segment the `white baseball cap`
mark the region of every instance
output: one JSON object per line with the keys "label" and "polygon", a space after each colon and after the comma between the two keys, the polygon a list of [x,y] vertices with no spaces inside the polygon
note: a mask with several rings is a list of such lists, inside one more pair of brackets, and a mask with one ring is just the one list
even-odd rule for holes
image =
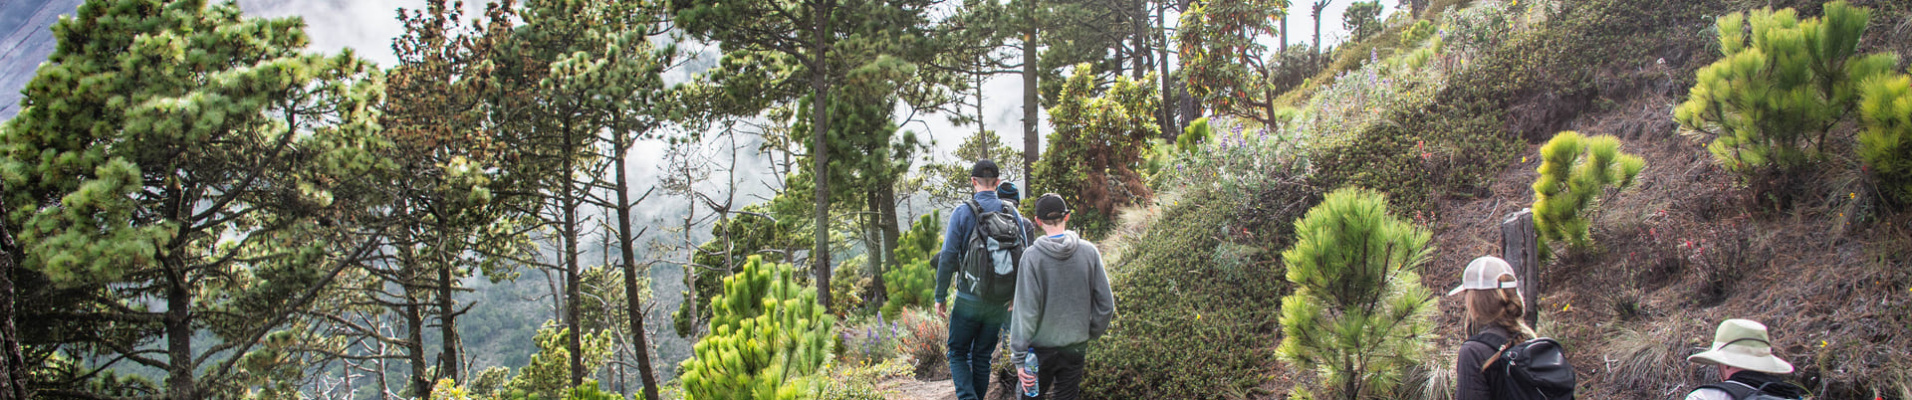
{"label": "white baseball cap", "polygon": [[1474,290],[1497,289],[1518,288],[1518,281],[1501,282],[1499,276],[1516,276],[1509,264],[1501,258],[1490,256],[1482,256],[1471,261],[1463,272],[1463,279],[1461,285],[1448,292],[1448,296],[1459,294],[1466,290]]}

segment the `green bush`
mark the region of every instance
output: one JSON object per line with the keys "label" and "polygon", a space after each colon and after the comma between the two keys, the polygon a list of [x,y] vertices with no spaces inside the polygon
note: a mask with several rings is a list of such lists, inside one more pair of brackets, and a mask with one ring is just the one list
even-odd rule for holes
{"label": "green bush", "polygon": [[1276,321],[1280,296],[1285,293],[1277,253],[1293,236],[1290,221],[1319,197],[1313,185],[1244,174],[1242,179],[1267,180],[1274,183],[1243,183],[1258,190],[1234,194],[1204,185],[1161,205],[1154,218],[1127,218],[1133,223],[1147,219],[1147,227],[1124,227],[1121,232],[1139,232],[1136,236],[1111,239],[1103,249],[1119,314],[1107,335],[1089,346],[1084,390],[1088,398],[1129,399],[1208,399],[1244,393],[1265,382],[1273,355],[1271,344],[1280,336]]}
{"label": "green bush", "polygon": [[1048,110],[1055,131],[1048,137],[1049,145],[1036,165],[1030,184],[1030,194],[1050,192],[1062,194],[1077,211],[1072,217],[1072,228],[1089,238],[1099,238],[1110,229],[1110,219],[1118,208],[1135,204],[1153,196],[1142,175],[1142,157],[1149,139],[1160,136],[1160,128],[1154,118],[1160,99],[1152,74],[1138,81],[1121,76],[1100,96],[1094,94],[1096,75],[1089,64],[1078,65],[1063,87],[1056,106]]}
{"label": "green bush", "polygon": [[1862,98],[1859,109],[1866,129],[1859,135],[1860,153],[1868,169],[1879,178],[1881,192],[1901,205],[1912,205],[1912,77],[1905,74],[1878,75],[1862,84]]}
{"label": "green bush", "polygon": [[818,305],[815,290],[798,284],[795,269],[787,264],[771,264],[753,255],[736,274],[723,279],[724,293],[711,299],[712,315],[708,334],[694,345],[694,357],[684,361],[681,366],[685,399],[795,399],[812,397],[819,387],[815,376],[830,354],[830,338],[835,319]]}
{"label": "green bush", "polygon": [[1541,164],[1538,169],[1539,177],[1532,186],[1535,193],[1535,201],[1532,207],[1536,227],[1544,239],[1557,242],[1565,241],[1577,249],[1586,249],[1591,243],[1589,218],[1585,214],[1596,198],[1610,186],[1622,190],[1631,185],[1645,163],[1640,157],[1619,152],[1620,143],[1615,137],[1605,135],[1585,137],[1571,130],[1559,133],[1541,148]]}
{"label": "green bush", "polygon": [[1438,32],[1438,28],[1432,21],[1426,20],[1418,20],[1401,33],[1400,42],[1402,48],[1412,48],[1418,45],[1423,41],[1433,36]]}
{"label": "green bush", "polygon": [[1800,20],[1793,9],[1760,9],[1747,14],[1733,13],[1719,18],[1716,24],[1722,58],[1697,72],[1697,80],[1686,100],[1674,110],[1675,119],[1690,135],[1714,137],[1707,148],[1722,166],[1750,179],[1786,178],[1795,176],[1809,162],[1821,160],[1828,133],[1854,109],[1858,83],[1871,76],[1891,70],[1896,64],[1896,56],[1885,54],[1857,55],[1857,46],[1870,18],[1870,11],[1841,1],[1825,4],[1823,17]]}
{"label": "green bush", "polygon": [[889,297],[880,311],[885,318],[893,320],[899,318],[902,310],[907,307],[928,307],[933,301],[933,290],[935,275],[934,255],[941,249],[942,233],[942,220],[938,214],[931,213],[923,216],[900,236],[897,247],[893,253],[900,266],[884,272],[884,281]]}
{"label": "green bush", "polygon": [[1200,144],[1208,141],[1213,136],[1208,117],[1203,117],[1191,121],[1188,126],[1183,129],[1183,133],[1177,136],[1175,146],[1178,152],[1186,153],[1197,152],[1200,148]]}
{"label": "green bush", "polygon": [[[532,355],[529,362],[504,384],[501,397],[512,399],[558,399],[569,389],[570,355],[567,345],[572,332],[557,325],[555,321],[547,321],[538,330],[534,338],[538,353]],[[580,338],[583,364],[586,376],[592,375],[607,362],[611,353],[612,339],[610,332],[606,331],[595,335],[587,334]]]}
{"label": "green bush", "polygon": [[[1428,352],[1426,341],[1433,327],[1430,318],[1437,309],[1432,293],[1422,286],[1417,271],[1431,253],[1431,232],[1389,214],[1384,196],[1366,189],[1341,189],[1329,194],[1324,201],[1295,223],[1299,241],[1282,255],[1294,293],[1282,298],[1280,324],[1285,335],[1275,353],[1295,370],[1319,373],[1320,393],[1351,400],[1388,394],[1410,368]],[[1298,386],[1298,396],[1310,393],[1310,388]]]}

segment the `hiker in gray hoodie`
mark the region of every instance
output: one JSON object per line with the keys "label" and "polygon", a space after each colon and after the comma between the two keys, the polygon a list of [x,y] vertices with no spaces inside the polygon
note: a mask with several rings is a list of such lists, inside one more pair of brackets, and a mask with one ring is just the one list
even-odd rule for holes
{"label": "hiker in gray hoodie", "polygon": [[[1105,334],[1115,313],[1115,304],[1098,248],[1066,228],[1070,212],[1066,203],[1058,194],[1048,193],[1037,199],[1036,206],[1038,225],[1046,234],[1034,241],[1033,249],[1024,253],[1020,261],[1011,325],[1012,361],[1017,368],[1023,388],[1034,382],[1042,392],[1036,398],[1071,400],[1079,398],[1087,343]],[[1032,376],[1022,366],[1032,347],[1037,358],[1038,372]]]}

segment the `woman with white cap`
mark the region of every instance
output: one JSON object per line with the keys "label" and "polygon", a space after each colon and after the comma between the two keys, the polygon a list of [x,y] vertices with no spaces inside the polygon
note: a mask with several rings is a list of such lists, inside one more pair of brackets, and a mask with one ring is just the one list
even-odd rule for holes
{"label": "woman with white cap", "polygon": [[1716,365],[1722,382],[1702,386],[1686,395],[1686,400],[1740,400],[1756,398],[1777,398],[1796,399],[1803,398],[1808,393],[1804,389],[1786,382],[1784,378],[1776,375],[1789,374],[1795,369],[1790,363],[1774,355],[1766,326],[1758,322],[1744,319],[1729,319],[1719,324],[1711,349],[1686,358],[1689,362]]}
{"label": "woman with white cap", "polygon": [[[1524,308],[1514,272],[1507,262],[1497,257],[1485,256],[1472,260],[1464,271],[1461,285],[1449,292],[1447,296],[1462,295],[1465,308],[1464,329],[1471,336],[1459,349],[1456,365],[1457,388],[1455,394],[1455,400],[1486,400],[1516,398],[1507,393],[1499,393],[1510,386],[1498,380],[1507,378],[1499,374],[1489,374],[1486,370],[1506,347],[1535,338],[1535,332],[1523,321]],[[1488,342],[1502,343],[1499,349]]]}

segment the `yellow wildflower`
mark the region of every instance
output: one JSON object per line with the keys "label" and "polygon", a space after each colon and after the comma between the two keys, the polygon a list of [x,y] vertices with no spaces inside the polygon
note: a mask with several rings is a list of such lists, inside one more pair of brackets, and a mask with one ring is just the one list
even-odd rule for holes
{"label": "yellow wildflower", "polygon": [[1571,304],[1567,304],[1562,308],[1562,312],[1565,312],[1571,309]]}
{"label": "yellow wildflower", "polygon": [[1829,342],[1825,340],[1822,340],[1819,346],[1823,348],[1829,346]]}

